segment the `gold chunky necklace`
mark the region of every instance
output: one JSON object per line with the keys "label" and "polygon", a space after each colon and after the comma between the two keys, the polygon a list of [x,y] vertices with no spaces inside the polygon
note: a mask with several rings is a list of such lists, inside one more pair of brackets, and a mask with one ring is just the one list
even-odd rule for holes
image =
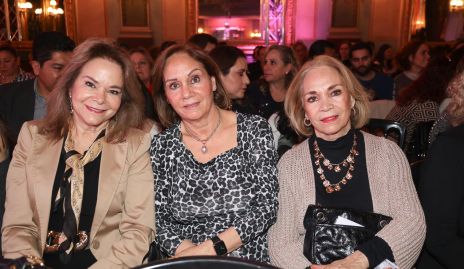
{"label": "gold chunky necklace", "polygon": [[221,122],[221,114],[219,110],[218,111],[218,117],[219,115],[218,121],[215,127],[208,137],[204,139],[200,139],[200,138],[192,134],[192,132],[187,126],[185,123],[183,123],[185,131],[186,131],[189,136],[190,136],[195,140],[201,143],[202,143],[201,152],[205,155],[208,151],[206,144],[215,133],[217,130]]}
{"label": "gold chunky necklace", "polygon": [[[357,149],[356,134],[354,134],[353,145],[348,156],[341,162],[337,164],[331,163],[329,159],[326,158],[320,150],[316,138],[313,144],[314,150],[315,164],[317,167],[317,172],[320,176],[322,183],[325,188],[327,193],[332,193],[335,191],[337,192],[341,190],[341,184],[346,185],[352,177],[352,172],[354,171],[355,157],[360,154]],[[333,170],[337,173],[341,171],[341,166],[348,167],[347,171],[345,175],[339,182],[335,184],[331,184],[324,175],[324,171],[321,165],[321,163],[329,170]]]}

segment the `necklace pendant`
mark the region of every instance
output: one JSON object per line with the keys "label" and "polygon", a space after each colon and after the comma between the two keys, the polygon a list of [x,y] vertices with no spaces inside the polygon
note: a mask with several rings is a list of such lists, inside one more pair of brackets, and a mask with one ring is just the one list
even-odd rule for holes
{"label": "necklace pendant", "polygon": [[350,172],[347,172],[346,176],[344,177],[349,180],[352,179],[352,176]]}
{"label": "necklace pendant", "polygon": [[328,159],[324,159],[323,163],[325,167],[326,165],[326,167],[332,164],[330,162]]}
{"label": "necklace pendant", "polygon": [[334,188],[332,186],[328,186],[327,188],[326,186],[326,191],[327,193],[331,193],[334,192]]}
{"label": "necklace pendant", "polygon": [[207,149],[206,145],[203,144],[201,148],[201,152],[204,154],[206,154],[208,150]]}

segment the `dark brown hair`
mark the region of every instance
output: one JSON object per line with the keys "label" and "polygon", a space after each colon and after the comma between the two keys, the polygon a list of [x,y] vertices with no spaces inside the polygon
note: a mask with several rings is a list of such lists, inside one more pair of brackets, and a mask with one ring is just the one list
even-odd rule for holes
{"label": "dark brown hair", "polygon": [[69,95],[70,91],[74,84],[82,69],[89,61],[99,58],[105,59],[114,62],[122,68],[123,78],[122,98],[120,108],[110,121],[109,130],[106,138],[108,142],[116,143],[124,140],[129,127],[142,128],[143,118],[143,96],[135,72],[127,55],[123,50],[116,46],[114,42],[107,39],[93,38],[87,40],[77,47],[74,52],[69,64],[64,69],[50,95],[50,99],[48,102],[48,112],[46,117],[39,127],[40,133],[45,134],[54,140],[58,140],[65,136],[69,130],[69,123],[72,117],[70,111],[71,105]]}
{"label": "dark brown hair", "polygon": [[231,103],[223,86],[220,77],[220,72],[218,67],[214,61],[209,57],[207,53],[198,48],[187,45],[174,45],[165,50],[158,58],[155,64],[153,76],[153,91],[154,105],[160,120],[161,125],[165,128],[169,128],[176,122],[179,120],[179,116],[169,104],[166,98],[164,80],[164,69],[169,58],[175,54],[184,53],[196,61],[202,64],[209,76],[215,78],[216,84],[216,91],[214,91],[214,103],[219,107],[223,109],[228,109]]}
{"label": "dark brown hair", "polygon": [[238,58],[245,58],[246,60],[246,57],[242,50],[239,49],[233,46],[219,46],[215,48],[209,53],[209,55],[215,62],[218,66],[224,76],[228,75],[232,66],[234,66],[234,65]]}
{"label": "dark brown hair", "polygon": [[433,59],[424,70],[418,79],[413,82],[409,87],[401,91],[396,101],[399,106],[404,106],[408,105],[414,101],[421,103],[428,101],[433,101],[440,104],[446,96],[446,88],[453,76],[456,68],[456,62],[450,61],[446,56],[441,56]]}
{"label": "dark brown hair", "polygon": [[397,55],[396,58],[398,63],[403,70],[409,70],[411,67],[410,59],[409,58],[410,56],[414,56],[419,49],[422,44],[426,44],[425,42],[416,40],[415,41],[411,41],[403,47]]}

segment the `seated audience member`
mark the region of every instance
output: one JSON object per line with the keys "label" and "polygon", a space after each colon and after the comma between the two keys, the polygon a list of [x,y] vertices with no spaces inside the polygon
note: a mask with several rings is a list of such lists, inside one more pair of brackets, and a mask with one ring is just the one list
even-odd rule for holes
{"label": "seated audience member", "polygon": [[256,110],[245,97],[246,90],[250,82],[248,75],[247,64],[245,54],[238,48],[231,46],[219,46],[212,50],[209,55],[216,63],[221,71],[220,76],[224,89],[232,102],[232,110],[238,112],[250,114],[257,114]]}
{"label": "seated audience member", "polygon": [[139,265],[147,252],[154,232],[153,193],[154,184],[148,151],[150,143],[150,135],[141,130],[143,123],[143,113],[137,104],[142,99],[134,70],[128,57],[112,42],[99,39],[89,39],[77,47],[69,64],[64,70],[49,98],[47,115],[44,120],[27,122],[23,125],[13,156],[7,178],[7,191],[2,231],[3,257],[14,258],[28,255],[42,257],[46,265],[52,268],[127,268]]}
{"label": "seated audience member", "polygon": [[333,57],[337,56],[336,55],[335,49],[335,45],[331,42],[327,40],[316,40],[316,41],[312,43],[309,49],[308,54],[308,59],[310,60],[317,56],[321,55],[325,55]]}
{"label": "seated audience member", "polygon": [[266,121],[262,117],[226,110],[230,104],[220,78],[220,72],[211,58],[201,50],[187,46],[175,46],[168,49],[156,63],[154,77],[154,100],[161,122],[166,129],[154,138],[150,149],[155,180],[155,203],[156,239],[162,251],[172,257],[204,255],[226,255],[265,262],[269,261],[267,245],[267,230],[276,220],[278,184],[277,186],[276,153],[272,146],[272,133]]}
{"label": "seated audience member", "polygon": [[20,58],[16,50],[12,45],[8,44],[3,44],[5,45],[0,45],[0,85],[32,79],[35,78],[33,74],[26,72],[20,68]]}
{"label": "seated audience member", "polygon": [[151,76],[154,62],[146,49],[142,47],[139,47],[129,50],[129,56],[138,77],[143,83],[148,91],[148,92],[152,93],[152,80]]}
{"label": "seated audience member", "polygon": [[264,73],[263,79],[251,84],[249,89],[246,94],[250,101],[261,116],[267,119],[274,113],[282,109],[287,89],[298,69],[298,65],[294,53],[290,47],[282,45],[271,45],[266,51],[263,69]]}
{"label": "seated audience member", "polygon": [[141,87],[141,91],[144,96],[144,113],[146,117],[157,122],[157,118],[154,110],[154,106],[152,96],[152,71],[154,63],[150,55],[146,49],[142,47],[140,47],[129,50],[129,56],[139,80]]}
{"label": "seated audience member", "polygon": [[412,148],[414,138],[413,135],[419,122],[432,121],[436,120],[440,117],[439,109],[439,105],[446,97],[446,88],[455,71],[456,63],[451,62],[445,57],[439,57],[431,61],[420,77],[407,88],[402,91],[396,101],[396,105],[385,118],[387,119],[397,121],[405,125],[406,129],[405,146],[406,153],[410,159],[414,158]]}
{"label": "seated audience member", "polygon": [[248,64],[249,76],[250,82],[252,82],[256,81],[261,78],[262,78],[263,72],[262,65],[263,67],[266,48],[263,46],[258,45],[254,48],[253,52],[253,56],[254,62]]}
{"label": "seated audience member", "polygon": [[370,46],[365,42],[359,42],[351,47],[350,54],[351,64],[351,68],[353,72],[361,84],[365,89],[373,100],[393,100],[393,79],[390,77],[381,73],[377,72],[373,67],[372,51]]}
{"label": "seated audience member", "polygon": [[351,45],[350,42],[346,41],[344,41],[340,43],[338,49],[338,54],[340,61],[342,61],[347,67],[351,67],[350,54]]}
{"label": "seated audience member", "polygon": [[11,139],[9,147],[12,151],[16,142],[20,129],[24,122],[36,119],[41,119],[47,114],[47,102],[49,93],[53,90],[56,81],[62,70],[68,63],[75,45],[73,41],[63,33],[55,32],[43,32],[36,36],[33,42],[32,49],[32,59],[31,63],[36,79],[2,86],[0,88],[0,118],[3,120],[7,127],[8,134]]}
{"label": "seated audience member", "polygon": [[379,49],[374,59],[374,64],[377,65],[381,72],[386,75],[391,76],[395,76],[398,71],[398,68],[395,61],[395,54],[391,45],[387,44],[382,44]]}
{"label": "seated audience member", "polygon": [[[425,223],[423,213],[413,183],[408,162],[400,148],[393,142],[381,137],[374,136],[359,130],[368,120],[368,98],[362,87],[348,68],[335,58],[324,56],[319,56],[304,65],[297,74],[288,91],[284,109],[296,131],[307,139],[284,154],[278,163],[279,193],[279,210],[276,224],[269,229],[269,250],[272,264],[282,268],[309,268],[313,269],[330,268],[373,268],[387,259],[401,268],[411,268],[418,257],[425,235]],[[326,238],[332,245],[324,244],[324,237],[319,241],[311,241],[312,228],[305,229],[304,224],[317,222],[312,216],[323,218],[330,215],[314,216],[310,211],[314,206],[329,214],[332,208],[371,216],[376,213],[391,217],[391,221],[375,227],[379,231],[347,252],[333,251],[351,244],[351,240],[340,234]],[[331,258],[323,265],[311,264],[312,256],[324,251],[340,255],[336,258]],[[324,245],[324,249],[313,249],[316,245]],[[350,220],[351,214],[343,215]],[[336,241],[340,238],[347,240]]]}
{"label": "seated audience member", "polygon": [[419,193],[424,211],[427,227],[427,233],[424,248],[416,268],[421,269],[457,269],[463,267],[462,258],[464,247],[464,165],[464,123],[464,66],[461,65],[451,82],[448,89],[451,101],[447,109],[448,117],[452,127],[436,138],[429,151],[426,160],[421,166],[421,175],[419,185]]}
{"label": "seated audience member", "polygon": [[429,51],[429,46],[425,42],[421,41],[411,41],[404,46],[396,56],[397,62],[402,70],[401,73],[394,77],[394,94],[395,98],[399,97],[401,91],[411,85],[414,81],[418,79],[422,72],[427,66],[429,62],[430,58]]}
{"label": "seated audience member", "polygon": [[308,59],[308,50],[305,44],[301,41],[297,41],[292,45],[292,49],[293,49],[299,66],[302,66]]}
{"label": "seated audience member", "polygon": [[202,34],[196,34],[190,37],[187,42],[189,44],[196,46],[201,49],[208,53],[218,45],[218,41],[214,36],[204,33],[200,33]]}

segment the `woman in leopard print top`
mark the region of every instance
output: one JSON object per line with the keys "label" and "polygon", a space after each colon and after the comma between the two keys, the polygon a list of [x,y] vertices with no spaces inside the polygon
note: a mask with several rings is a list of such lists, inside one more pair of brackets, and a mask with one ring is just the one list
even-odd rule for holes
{"label": "woman in leopard print top", "polygon": [[[180,46],[176,46],[169,49],[158,62],[155,73],[154,96],[160,119],[166,130],[153,139],[151,148],[152,164],[155,177],[155,197],[156,239],[163,250],[170,256],[218,255],[225,254],[260,261],[269,262],[267,246],[267,230],[276,221],[278,183],[277,185],[276,154],[269,125],[263,118],[234,112],[226,110],[230,103],[221,84],[216,66],[206,54],[196,49]],[[225,245],[226,249],[222,254],[217,242],[218,237]]]}

